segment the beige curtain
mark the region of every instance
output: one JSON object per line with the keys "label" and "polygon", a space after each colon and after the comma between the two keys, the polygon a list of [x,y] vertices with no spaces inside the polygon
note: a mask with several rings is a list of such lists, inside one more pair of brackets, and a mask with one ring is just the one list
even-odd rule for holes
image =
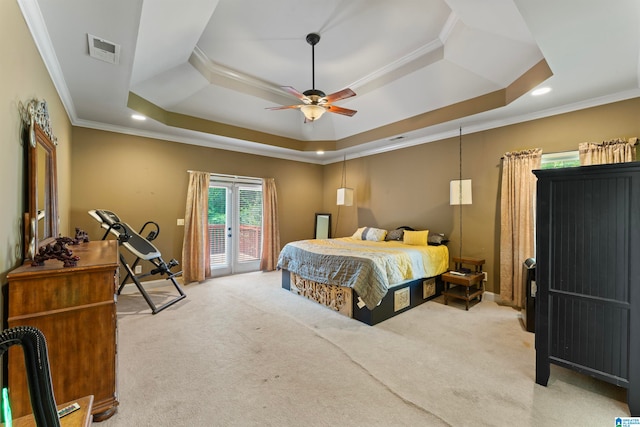
{"label": "beige curtain", "polygon": [[208,196],[210,177],[209,173],[203,172],[194,172],[190,171],[185,214],[185,227],[182,256],[183,268],[183,278],[185,284],[198,281],[202,281],[211,276],[209,243],[208,222]]}
{"label": "beige curtain", "polygon": [[263,236],[262,251],[260,265],[261,271],[271,271],[275,270],[277,266],[277,262],[280,250],[280,241],[278,221],[278,209],[276,187],[274,178],[265,178],[263,182]]}
{"label": "beige curtain", "polygon": [[600,143],[583,143],[579,144],[579,155],[581,165],[590,165],[631,162],[636,160],[636,146],[638,138],[634,137],[626,141],[623,139],[617,139]]}
{"label": "beige curtain", "polygon": [[535,223],[535,200],[536,178],[532,171],[540,168],[542,152],[541,148],[522,151],[506,153],[503,158],[501,192],[501,225],[500,248],[500,296],[503,301],[512,303],[516,307],[521,308],[524,304],[523,278],[522,274],[524,261],[528,258],[535,256],[534,249],[535,237],[534,233]]}

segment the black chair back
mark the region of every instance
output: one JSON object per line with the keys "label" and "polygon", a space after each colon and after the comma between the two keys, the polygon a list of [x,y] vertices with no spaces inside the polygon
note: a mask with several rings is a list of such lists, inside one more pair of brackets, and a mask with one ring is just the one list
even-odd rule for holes
{"label": "black chair back", "polygon": [[60,423],[52,386],[46,341],[45,337],[39,329],[28,326],[20,326],[4,330],[0,335],[0,357],[12,346],[17,345],[22,346],[24,357],[31,404],[36,425],[40,427],[59,427]]}

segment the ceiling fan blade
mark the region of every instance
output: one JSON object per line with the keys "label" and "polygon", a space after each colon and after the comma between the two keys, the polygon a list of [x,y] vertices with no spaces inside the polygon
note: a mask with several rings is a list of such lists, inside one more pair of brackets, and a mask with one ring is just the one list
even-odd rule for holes
{"label": "ceiling fan blade", "polygon": [[342,90],[326,96],[325,99],[326,99],[326,103],[330,104],[336,101],[348,98],[356,95],[357,94],[350,89],[348,88]]}
{"label": "ceiling fan blade", "polygon": [[288,86],[281,86],[281,90],[282,89],[292,95],[301,100],[305,102],[310,102],[309,98],[295,89],[295,88]]}
{"label": "ceiling fan blade", "polygon": [[326,105],[325,107],[328,112],[340,114],[348,116],[352,116],[356,114],[358,110],[354,110],[341,107],[333,105]]}
{"label": "ceiling fan blade", "polygon": [[298,109],[305,105],[303,104],[301,105],[293,105],[285,106],[271,107],[267,107],[266,109],[270,110],[274,110],[293,109]]}

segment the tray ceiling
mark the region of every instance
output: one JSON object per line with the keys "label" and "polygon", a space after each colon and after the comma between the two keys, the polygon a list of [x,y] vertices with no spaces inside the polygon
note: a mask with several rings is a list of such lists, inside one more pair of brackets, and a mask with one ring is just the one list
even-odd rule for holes
{"label": "tray ceiling", "polygon": [[[107,2],[89,2],[81,0],[17,0],[74,125],[118,131],[182,142],[325,164],[349,156],[364,155],[453,136],[461,126],[466,133],[599,104],[638,96],[640,4],[637,0],[600,1],[500,0],[354,0],[311,2],[296,0],[193,0],[178,2],[167,0],[115,0]],[[271,111],[266,108],[299,103],[280,86],[291,86],[301,92],[312,88],[311,48],[304,38],[312,31],[322,36],[315,48],[315,87],[328,94],[349,87],[357,93],[355,97],[339,101],[335,105],[359,111],[353,118],[329,113],[307,124],[298,109]],[[89,56],[89,34],[120,48],[117,64]],[[545,85],[553,89],[545,97],[531,97],[530,90]],[[145,122],[132,121],[130,114],[138,112],[149,117]]]}

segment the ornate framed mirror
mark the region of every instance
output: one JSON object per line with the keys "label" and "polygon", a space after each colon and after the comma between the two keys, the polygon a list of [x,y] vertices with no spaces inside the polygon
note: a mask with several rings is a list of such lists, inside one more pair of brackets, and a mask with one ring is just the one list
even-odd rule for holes
{"label": "ornate framed mirror", "polygon": [[327,213],[316,213],[315,216],[314,239],[326,239],[331,238],[331,214]]}
{"label": "ornate framed mirror", "polygon": [[27,200],[28,210],[25,214],[25,258],[31,260],[40,247],[54,241],[58,234],[59,215],[58,210],[57,175],[56,147],[57,141],[51,130],[46,101],[32,100],[27,105],[23,112],[28,138],[27,151]]}

